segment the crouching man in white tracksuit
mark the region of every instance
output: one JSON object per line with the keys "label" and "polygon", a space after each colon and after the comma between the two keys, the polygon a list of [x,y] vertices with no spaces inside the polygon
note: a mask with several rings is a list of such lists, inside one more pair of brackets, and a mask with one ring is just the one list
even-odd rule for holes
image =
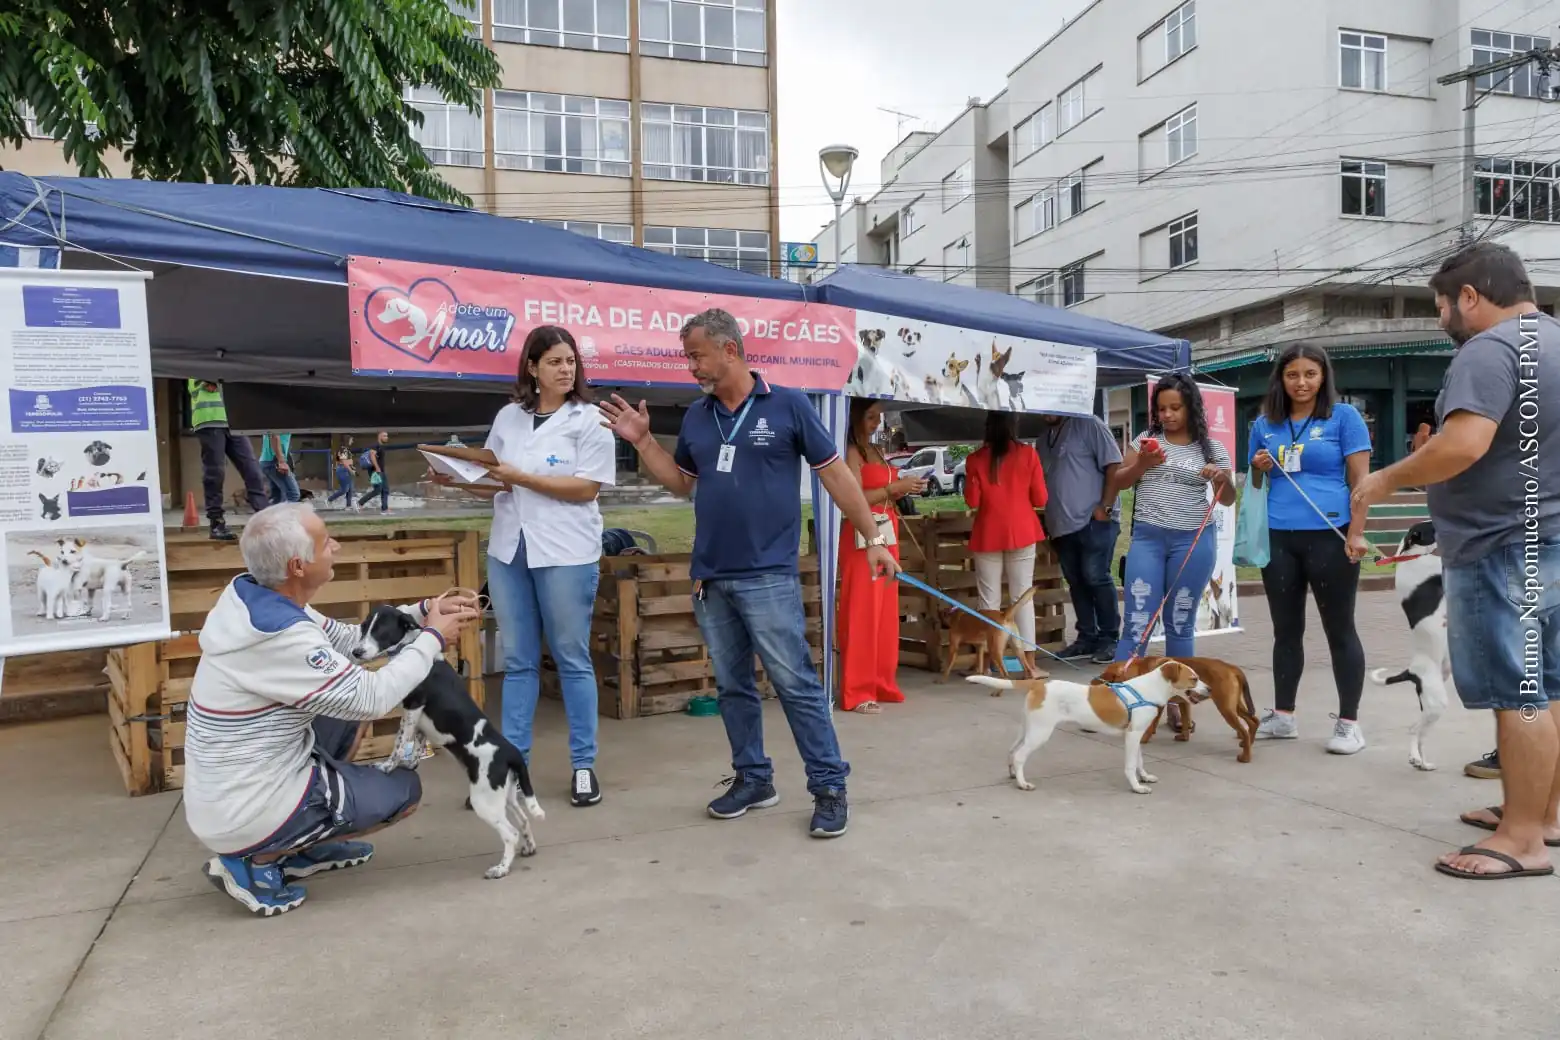
{"label": "crouching man in white tracksuit", "polygon": [[199,636],[202,654],[188,699],[184,799],[187,822],[195,836],[216,854],[202,869],[214,885],[253,912],[271,916],[297,907],[306,891],[292,882],[315,873],[363,864],[373,855],[373,846],[355,839],[401,820],[417,808],[422,789],[416,772],[401,768],[388,773],[350,761],[366,723],[392,711],[427,675],[449,641],[478,616],[474,599],[458,595],[399,608],[424,624],[424,631],[378,671],[366,671],[347,656],[358,637],[358,627],[328,619],[307,604],[331,580],[338,544],[309,506],[283,503],[261,511],[244,528],[239,542],[247,572],[232,581],[208,616]]}

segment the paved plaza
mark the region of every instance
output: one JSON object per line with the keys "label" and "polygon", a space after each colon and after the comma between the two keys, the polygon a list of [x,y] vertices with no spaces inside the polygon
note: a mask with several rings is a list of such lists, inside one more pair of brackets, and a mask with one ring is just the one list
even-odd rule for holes
{"label": "paved plaza", "polygon": [[[494,833],[465,811],[457,768],[444,756],[423,765],[427,800],[410,821],[378,836],[376,858],[363,869],[313,879],[303,907],[278,919],[254,919],[205,883],[177,793],[134,799],[124,796],[102,716],[0,729],[0,1040],[331,1036],[335,1040],[429,1037],[722,1038],[1026,1038],[1280,1040],[1554,1036],[1560,959],[1560,881],[1552,878],[1473,884],[1434,873],[1434,856],[1483,834],[1457,822],[1458,812],[1499,800],[1499,784],[1463,777],[1462,764],[1490,748],[1492,720],[1453,707],[1428,745],[1437,773],[1410,769],[1405,737],[1416,710],[1411,687],[1367,688],[1361,720],[1371,746],[1350,759],[1322,752],[1336,706],[1324,640],[1313,610],[1296,743],[1258,743],[1252,764],[1237,764],[1234,736],[1205,704],[1190,743],[1163,732],[1147,747],[1158,789],[1146,798],[1125,789],[1119,740],[1062,730],[1030,763],[1036,792],[1020,793],[1005,778],[1004,756],[1016,733],[1020,700],[906,671],[907,703],[876,716],[836,716],[853,777],[851,833],[830,843],[805,836],[810,801],[778,704],[766,716],[782,804],[729,823],[704,816],[729,759],[719,719],[670,716],[601,724],[603,805],[571,809],[562,711],[545,701],[533,771],[548,819],[537,827],[541,851],[501,882],[481,878],[499,852]],[[1242,599],[1244,634],[1204,639],[1199,649],[1247,668],[1260,710],[1271,704],[1269,626],[1263,599]],[[1392,593],[1362,595],[1359,617],[1370,667],[1402,665],[1408,640]]]}

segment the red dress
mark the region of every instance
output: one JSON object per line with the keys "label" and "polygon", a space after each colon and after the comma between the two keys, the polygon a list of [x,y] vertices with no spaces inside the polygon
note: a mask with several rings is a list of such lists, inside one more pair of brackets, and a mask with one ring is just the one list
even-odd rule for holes
{"label": "red dress", "polygon": [[[905,699],[897,683],[900,630],[898,582],[887,576],[873,580],[865,549],[856,547],[856,530],[848,520],[842,522],[838,558],[840,588],[836,628],[842,663],[842,708],[848,712],[867,702],[900,703]],[[884,488],[897,477],[894,468],[884,463],[866,463],[861,468],[861,483],[866,491]],[[897,536],[899,524],[892,503],[874,505],[874,513],[890,516]],[[896,538],[889,550],[897,561],[900,557]],[[874,537],[877,532],[868,532],[866,538]]]}

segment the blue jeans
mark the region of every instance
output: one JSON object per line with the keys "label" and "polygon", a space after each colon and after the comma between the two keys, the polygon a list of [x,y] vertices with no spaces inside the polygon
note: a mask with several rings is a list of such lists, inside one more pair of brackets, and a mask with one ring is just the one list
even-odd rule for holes
{"label": "blue jeans", "polygon": [[523,535],[511,564],[488,557],[488,588],[496,614],[503,648],[505,675],[502,690],[501,731],[529,761],[534,717],[540,693],[540,671],[543,633],[557,669],[569,728],[571,765],[573,769],[594,768],[597,751],[598,691],[590,646],[590,632],[600,573],[598,563],[530,568]]}
{"label": "blue jeans", "polygon": [[1449,656],[1454,684],[1464,707],[1470,710],[1543,710],[1560,699],[1560,541],[1540,541],[1528,546],[1520,542],[1504,546],[1469,564],[1443,566]]}
{"label": "blue jeans", "polygon": [[331,493],[326,503],[334,502],[339,498],[343,498],[350,503],[352,494],[354,490],[354,485],[351,471],[347,466],[338,465],[335,469],[335,474],[337,485],[337,490]]}
{"label": "blue jeans", "polygon": [[287,473],[279,473],[276,460],[268,460],[260,463],[260,468],[268,486],[270,504],[277,504],[285,501],[293,503],[300,501],[300,492],[296,477],[290,466]]}
{"label": "blue jeans", "polygon": [[762,783],[773,783],[773,764],[763,751],[763,706],[756,683],[754,659],[756,653],[778,695],[806,771],[809,792],[816,795],[828,789],[843,792],[849,769],[841,754],[828,703],[807,643],[800,579],[795,573],[705,581],[694,601],[695,617],[708,647],[716,676],[719,706],[733,755],[734,772]]}
{"label": "blue jeans", "polygon": [[1194,641],[1198,604],[1217,564],[1217,529],[1210,521],[1193,547],[1194,531],[1181,531],[1136,521],[1125,563],[1125,626],[1114,658],[1120,662],[1134,655],[1148,656],[1144,632],[1173,580],[1175,585],[1161,615],[1166,635],[1164,657],[1194,656]]}
{"label": "blue jeans", "polygon": [[1076,618],[1078,643],[1090,648],[1115,645],[1118,641],[1120,632],[1120,615],[1115,582],[1111,574],[1111,565],[1119,533],[1119,522],[1091,519],[1078,531],[1049,539],[1068,587]]}

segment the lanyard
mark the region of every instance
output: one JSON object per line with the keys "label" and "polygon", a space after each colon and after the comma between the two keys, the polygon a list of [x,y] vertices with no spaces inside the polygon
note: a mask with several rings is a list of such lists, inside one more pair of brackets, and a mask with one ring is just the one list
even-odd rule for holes
{"label": "lanyard", "polygon": [[1296,433],[1294,427],[1292,419],[1286,419],[1291,438],[1292,445],[1297,445],[1315,419],[1314,412],[1302,425],[1298,433]]}
{"label": "lanyard", "polygon": [[714,420],[723,443],[729,445],[740,429],[753,403],[753,398],[749,397],[741,410],[736,416],[735,423],[729,435],[721,429],[718,411],[714,413]]}

